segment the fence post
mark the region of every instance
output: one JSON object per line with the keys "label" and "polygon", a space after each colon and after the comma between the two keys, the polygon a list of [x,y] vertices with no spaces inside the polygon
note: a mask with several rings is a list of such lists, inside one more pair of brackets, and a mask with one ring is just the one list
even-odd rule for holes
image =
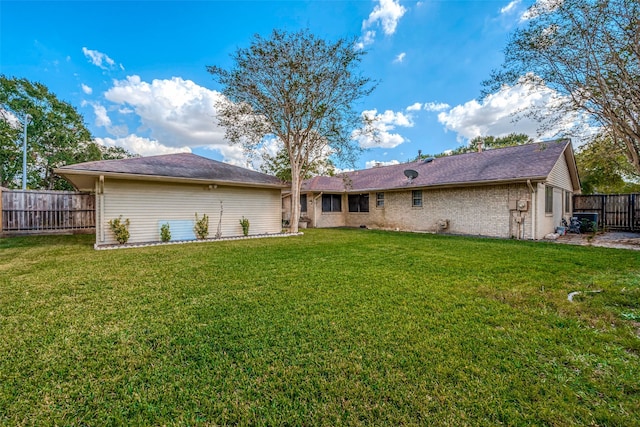
{"label": "fence post", "polygon": [[2,187],[0,187],[0,235],[2,235],[3,229],[4,218],[3,207],[2,198],[3,200],[2,191]]}
{"label": "fence post", "polygon": [[635,218],[636,211],[636,195],[634,194],[630,194],[629,197],[629,215],[630,227],[632,231],[636,231],[636,216]]}

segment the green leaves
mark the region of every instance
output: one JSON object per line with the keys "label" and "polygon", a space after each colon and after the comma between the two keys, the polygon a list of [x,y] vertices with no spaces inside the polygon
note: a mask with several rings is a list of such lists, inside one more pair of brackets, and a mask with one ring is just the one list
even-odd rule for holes
{"label": "green leaves", "polygon": [[[565,0],[552,3],[553,7],[544,6],[539,1],[529,9],[529,18],[524,25],[513,33],[505,49],[505,59],[501,68],[493,72],[491,78],[485,82],[485,96],[506,84],[511,86],[522,83],[523,78],[534,88],[551,88],[561,95],[553,105],[547,105],[530,113],[539,120],[555,117],[546,127],[552,126],[566,118],[568,114],[580,113],[583,120],[593,126],[602,127],[607,136],[623,149],[625,156],[636,172],[640,174],[640,97],[640,36],[637,30],[640,26],[640,2],[627,0]],[[535,79],[526,78],[534,75]]]}
{"label": "green leaves", "polygon": [[0,164],[2,168],[0,185],[7,187],[16,187],[20,184],[18,175],[22,173],[22,127],[11,119],[14,114],[28,114],[30,118],[27,125],[28,173],[28,188],[71,190],[74,189],[68,182],[53,174],[53,169],[64,165],[101,159],[131,157],[124,149],[114,147],[104,148],[93,142],[89,130],[85,127],[83,118],[72,105],[58,99],[45,85],[22,78],[9,78],[0,74],[0,111],[5,111],[0,118]]}
{"label": "green leaves", "polygon": [[[216,105],[219,123],[226,128],[226,138],[233,143],[241,144],[247,154],[260,148],[268,141],[275,139],[281,143],[291,171],[293,201],[298,199],[301,179],[331,155],[341,160],[350,160],[359,149],[353,138],[353,131],[363,127],[362,117],[355,109],[355,103],[373,91],[375,84],[371,79],[360,76],[356,69],[366,52],[354,49],[355,40],[341,39],[332,42],[318,38],[307,30],[292,32],[274,30],[268,39],[256,34],[249,48],[240,48],[231,56],[235,66],[227,71],[215,65],[207,67],[223,87],[222,93],[227,97]],[[296,202],[291,215],[299,215]],[[283,171],[288,168],[277,166],[276,171]]]}
{"label": "green leaves", "polygon": [[608,138],[600,137],[580,147],[576,153],[576,160],[581,180],[583,194],[606,193],[631,193],[640,191],[640,178],[623,154],[623,149]]}

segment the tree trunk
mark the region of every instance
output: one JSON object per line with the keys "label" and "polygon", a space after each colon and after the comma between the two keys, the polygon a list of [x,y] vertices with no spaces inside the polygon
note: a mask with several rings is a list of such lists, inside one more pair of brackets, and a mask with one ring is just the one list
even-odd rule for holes
{"label": "tree trunk", "polygon": [[300,216],[300,190],[301,184],[300,169],[299,165],[295,164],[295,163],[291,162],[292,181],[291,182],[291,206],[290,229],[291,233],[298,233],[298,228]]}

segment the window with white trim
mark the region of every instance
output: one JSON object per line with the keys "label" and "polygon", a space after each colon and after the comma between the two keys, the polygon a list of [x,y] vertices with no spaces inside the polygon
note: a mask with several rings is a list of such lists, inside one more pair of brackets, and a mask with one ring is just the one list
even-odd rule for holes
{"label": "window with white trim", "polygon": [[413,190],[412,193],[412,207],[422,207],[422,190]]}
{"label": "window with white trim", "polygon": [[352,194],[348,195],[348,206],[349,212],[369,212],[369,193],[365,194]]}
{"label": "window with white trim", "polygon": [[545,213],[548,214],[552,214],[553,212],[553,194],[554,190],[552,186],[545,186]]}
{"label": "window with white trim", "polygon": [[339,194],[322,194],[322,212],[342,212],[341,206],[342,196]]}

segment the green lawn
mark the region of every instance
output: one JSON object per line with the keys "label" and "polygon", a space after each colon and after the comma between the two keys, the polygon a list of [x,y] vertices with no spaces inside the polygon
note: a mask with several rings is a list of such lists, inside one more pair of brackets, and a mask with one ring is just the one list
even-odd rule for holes
{"label": "green lawn", "polygon": [[[305,236],[100,251],[92,250],[93,236],[36,237],[0,239],[0,423],[4,425],[476,425],[640,425],[640,252],[542,243],[344,229],[338,230],[305,230]],[[584,293],[572,303],[566,300],[568,292],[602,289],[601,293]]]}

